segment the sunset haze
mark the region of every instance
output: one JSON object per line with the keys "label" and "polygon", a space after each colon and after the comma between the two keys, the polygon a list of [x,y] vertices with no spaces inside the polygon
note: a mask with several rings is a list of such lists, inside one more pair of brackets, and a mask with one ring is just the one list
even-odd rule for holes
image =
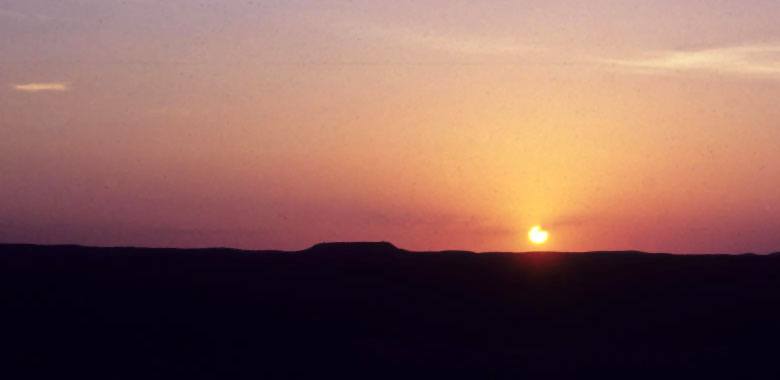
{"label": "sunset haze", "polygon": [[[780,1],[498,1],[292,1],[0,0],[0,221],[0,242],[167,247],[232,247],[250,249],[303,249],[322,241],[390,241],[398,247],[417,250],[531,251],[637,250],[678,253],[768,253],[780,250]],[[542,247],[531,244],[527,232],[538,224],[551,235]]]}

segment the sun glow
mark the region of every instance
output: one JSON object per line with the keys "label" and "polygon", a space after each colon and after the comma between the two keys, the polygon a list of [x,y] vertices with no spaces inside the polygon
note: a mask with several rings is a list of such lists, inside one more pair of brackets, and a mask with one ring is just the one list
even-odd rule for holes
{"label": "sun glow", "polygon": [[542,230],[540,226],[535,226],[530,230],[529,235],[529,239],[535,244],[541,244],[545,242],[547,240],[548,236],[548,232],[543,230]]}

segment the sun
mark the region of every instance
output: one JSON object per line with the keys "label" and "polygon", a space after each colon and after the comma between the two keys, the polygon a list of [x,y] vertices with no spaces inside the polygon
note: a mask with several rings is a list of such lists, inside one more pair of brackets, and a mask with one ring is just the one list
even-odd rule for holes
{"label": "sun", "polygon": [[548,232],[543,230],[542,230],[540,226],[535,226],[530,230],[529,234],[529,238],[533,244],[542,244],[547,240],[548,236]]}

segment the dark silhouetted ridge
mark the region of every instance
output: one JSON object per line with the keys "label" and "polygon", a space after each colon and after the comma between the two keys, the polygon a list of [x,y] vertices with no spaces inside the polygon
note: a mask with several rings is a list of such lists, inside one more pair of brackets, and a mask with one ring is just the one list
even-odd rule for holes
{"label": "dark silhouetted ridge", "polygon": [[648,252],[641,251],[635,250],[624,250],[622,251],[591,251],[585,252],[583,253],[590,254],[630,254],[634,255],[636,254],[641,255],[648,254]]}
{"label": "dark silhouetted ridge", "polygon": [[352,257],[357,256],[368,256],[375,257],[379,255],[391,255],[407,252],[398,248],[391,243],[382,241],[384,242],[328,242],[316,244],[310,248],[303,251],[307,253],[323,255],[346,256]]}
{"label": "dark silhouetted ridge", "polygon": [[631,252],[564,253],[548,252],[471,254],[467,251],[417,252],[400,249],[387,242],[339,243],[323,243],[297,252],[82,247],[70,246],[0,245],[0,295],[3,325],[2,345],[11,351],[0,362],[0,379],[237,379],[312,378],[334,373],[342,378],[671,379],[681,378],[780,379],[777,361],[780,351],[780,255],[678,255]]}

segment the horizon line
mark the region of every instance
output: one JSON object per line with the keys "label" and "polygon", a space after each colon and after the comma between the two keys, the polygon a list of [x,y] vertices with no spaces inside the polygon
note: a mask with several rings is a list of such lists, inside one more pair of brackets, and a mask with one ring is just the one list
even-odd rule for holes
{"label": "horizon line", "polygon": [[12,246],[47,247],[47,248],[68,247],[104,249],[132,249],[155,250],[201,251],[210,250],[225,250],[245,252],[258,252],[299,253],[308,251],[318,246],[344,244],[357,246],[364,245],[389,244],[396,250],[400,252],[417,253],[442,253],[485,254],[578,254],[601,253],[626,253],[656,255],[699,256],[706,255],[742,256],[746,255],[765,256],[780,255],[780,250],[767,253],[744,252],[740,253],[707,252],[697,253],[686,253],[652,252],[633,249],[617,250],[558,251],[545,251],[541,250],[527,251],[477,251],[458,249],[428,250],[411,250],[398,247],[389,241],[328,241],[314,244],[307,248],[296,250],[272,249],[247,249],[223,246],[191,247],[149,246],[114,245],[90,245],[74,243],[55,243],[51,244],[29,243],[18,243],[0,242],[0,248]]}

